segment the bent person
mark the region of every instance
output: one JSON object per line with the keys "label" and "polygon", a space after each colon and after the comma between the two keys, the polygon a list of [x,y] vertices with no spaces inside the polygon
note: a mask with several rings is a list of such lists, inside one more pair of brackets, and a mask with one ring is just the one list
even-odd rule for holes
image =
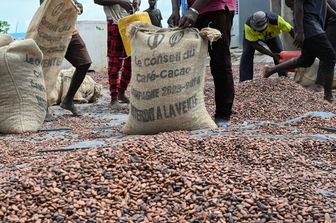
{"label": "bent person", "polygon": [[[261,53],[272,57],[275,64],[279,64],[279,54],[283,49],[282,43],[279,36],[283,32],[290,33],[291,36],[294,37],[294,32],[293,27],[280,16],[273,13],[266,13],[262,11],[258,11],[248,18],[244,26],[243,50],[240,62],[240,82],[253,79],[253,62],[255,51],[256,49]],[[279,76],[283,76],[287,77],[287,72],[283,71],[279,71]],[[267,45],[268,49],[261,44],[260,41]]]}

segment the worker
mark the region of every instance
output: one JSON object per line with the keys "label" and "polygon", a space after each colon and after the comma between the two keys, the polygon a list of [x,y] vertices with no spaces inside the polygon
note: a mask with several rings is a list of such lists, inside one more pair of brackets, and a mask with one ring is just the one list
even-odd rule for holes
{"label": "worker", "polygon": [[295,31],[294,45],[301,48],[301,56],[287,61],[281,64],[271,67],[266,66],[264,70],[264,77],[267,78],[274,73],[279,71],[301,67],[310,67],[314,62],[317,57],[322,61],[324,65],[321,72],[324,76],[324,99],[329,102],[333,102],[332,88],[334,73],[334,69],[336,61],[336,55],[332,45],[329,40],[324,29],[327,12],[334,17],[336,16],[336,12],[327,4],[327,0],[285,0],[286,5],[292,9],[294,13],[295,26],[296,32]]}
{"label": "worker", "polygon": [[107,45],[108,67],[108,77],[111,100],[110,104],[113,107],[118,107],[120,103],[130,103],[129,99],[126,95],[125,92],[129,84],[131,77],[131,57],[127,57],[125,49],[122,41],[120,31],[119,33],[118,21],[128,15],[132,14],[139,9],[140,4],[140,0],[94,0],[94,4],[95,3],[104,7],[104,11],[106,15],[107,23]]}
{"label": "worker", "polygon": [[[267,13],[262,11],[258,11],[251,15],[247,20],[244,26],[243,50],[240,62],[240,82],[254,79],[253,78],[253,62],[255,50],[257,50],[261,53],[272,57],[275,64],[279,64],[279,54],[283,49],[282,43],[279,36],[281,32],[291,33],[289,34],[294,38],[294,31],[293,27],[280,16],[273,13]],[[287,77],[287,72],[282,71],[278,73],[280,77],[281,76]],[[269,49],[268,49],[261,44],[262,43],[266,44]]]}
{"label": "worker", "polygon": [[236,0],[188,0],[188,9],[183,17],[181,19],[179,14],[180,10],[180,0],[172,0],[172,14],[167,21],[170,26],[178,26],[181,28],[192,27],[194,26],[199,29],[209,26],[218,30],[222,33],[222,38],[212,44],[208,49],[210,57],[210,63],[211,73],[213,77],[215,88],[215,102],[216,106],[215,115],[215,121],[218,127],[227,127],[232,113],[232,108],[234,100],[234,86],[232,70],[230,47],[231,31],[235,9],[236,9]]}

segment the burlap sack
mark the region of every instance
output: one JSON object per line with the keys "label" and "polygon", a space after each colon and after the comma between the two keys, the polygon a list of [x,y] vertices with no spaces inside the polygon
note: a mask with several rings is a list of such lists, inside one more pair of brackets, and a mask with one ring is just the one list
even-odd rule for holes
{"label": "burlap sack", "polygon": [[[139,23],[134,23],[130,25],[129,34],[132,38],[132,73],[130,95],[130,110],[128,120],[126,124],[123,128],[123,132],[127,134],[153,134],[161,132],[180,130],[193,130],[211,128],[217,127],[205,108],[204,99],[204,83],[206,68],[206,60],[208,49],[208,40],[202,37],[199,31],[191,28],[183,30],[165,29],[160,29],[151,25]],[[216,34],[220,38],[220,32],[216,30],[210,29],[206,34]]]}
{"label": "burlap sack", "polygon": [[57,91],[55,88],[57,76],[60,70],[60,66],[64,58],[69,42],[74,31],[78,12],[77,8],[72,0],[45,0],[33,17],[27,31],[26,38],[33,38],[43,53],[44,57],[42,64],[45,79],[48,101],[48,106],[56,104],[57,98]]}
{"label": "burlap sack", "polygon": [[62,96],[63,88],[63,73],[62,71],[64,70],[61,70],[57,78],[55,88],[55,92],[56,104],[60,104]]}
{"label": "burlap sack", "polygon": [[[74,102],[79,103],[91,103],[96,102],[101,95],[101,91],[102,87],[99,83],[98,85],[87,73],[84,80],[76,93],[74,97]],[[70,86],[70,85],[75,68],[73,66],[72,68],[65,70],[61,70],[60,75],[62,77],[62,81],[61,100],[63,100],[67,93]]]}
{"label": "burlap sack", "polygon": [[[316,81],[319,64],[319,59],[316,59],[314,63],[311,67],[305,68],[300,68],[295,72],[294,81],[300,84],[304,87],[309,87],[315,84],[315,80]],[[334,72],[334,75],[333,88],[336,88],[336,72]]]}
{"label": "burlap sack", "polygon": [[47,108],[46,93],[43,74],[41,64],[43,57],[42,53],[36,43],[32,39],[16,41],[11,40],[8,36],[0,35],[0,119],[0,133],[11,133],[34,132],[41,126],[45,118]]}
{"label": "burlap sack", "polygon": [[13,38],[12,40],[11,36],[4,34],[0,34],[0,47],[5,46],[6,46],[12,42],[13,42]]}

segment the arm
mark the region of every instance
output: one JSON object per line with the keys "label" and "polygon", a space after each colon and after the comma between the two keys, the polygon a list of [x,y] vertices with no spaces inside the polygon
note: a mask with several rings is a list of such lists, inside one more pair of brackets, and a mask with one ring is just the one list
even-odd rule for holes
{"label": "arm", "polygon": [[195,24],[199,14],[199,11],[203,9],[210,1],[211,0],[196,0],[192,6],[190,7],[186,13],[186,15],[182,17],[179,23],[179,27],[184,28],[192,26]]}
{"label": "arm", "polygon": [[301,48],[303,44],[305,38],[304,34],[303,23],[304,12],[303,8],[303,4],[305,0],[295,0],[294,7],[294,16],[296,24],[297,29],[294,40],[294,45]]}
{"label": "arm", "polygon": [[118,4],[119,1],[117,0],[94,0],[94,3],[100,5],[104,6],[107,5],[111,5]]}
{"label": "arm", "polygon": [[263,54],[273,57],[277,56],[277,54],[272,53],[272,52],[263,46],[257,41],[249,41],[247,40],[252,47],[256,50]]}
{"label": "arm", "polygon": [[291,24],[286,21],[280,16],[278,16],[278,25],[282,32],[286,32],[290,34],[293,39],[294,39],[295,35],[294,30]]}
{"label": "arm", "polygon": [[100,5],[104,6],[108,6],[118,4],[123,8],[128,11],[134,10],[133,9],[132,3],[128,0],[94,0],[94,3]]}
{"label": "arm", "polygon": [[180,0],[171,0],[172,6],[172,13],[167,22],[169,25],[170,26],[177,26],[180,19],[180,4],[181,4]]}
{"label": "arm", "polygon": [[163,19],[162,16],[160,9],[159,11],[158,9],[159,15],[158,19],[161,21]]}
{"label": "arm", "polygon": [[290,35],[294,40],[295,36],[295,33],[293,27],[289,33]]}

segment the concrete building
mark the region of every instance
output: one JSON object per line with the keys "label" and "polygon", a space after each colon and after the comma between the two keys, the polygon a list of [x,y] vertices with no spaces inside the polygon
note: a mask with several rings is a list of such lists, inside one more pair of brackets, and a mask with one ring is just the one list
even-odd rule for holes
{"label": "concrete building", "polygon": [[[107,25],[106,21],[78,21],[76,25],[77,29],[79,30],[80,34],[84,41],[89,52],[91,58],[93,62],[89,70],[94,70],[98,72],[106,72],[107,66]],[[62,69],[65,69],[71,67],[71,64],[67,61],[65,59],[62,65]]]}

